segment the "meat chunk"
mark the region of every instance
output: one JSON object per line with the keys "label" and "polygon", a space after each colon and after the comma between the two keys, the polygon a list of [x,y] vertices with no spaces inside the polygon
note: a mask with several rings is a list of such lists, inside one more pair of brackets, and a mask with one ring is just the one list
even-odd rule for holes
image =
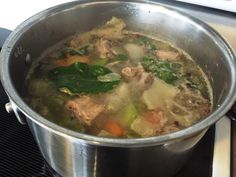
{"label": "meat chunk", "polygon": [[107,23],[105,24],[100,28],[96,30],[96,34],[100,37],[105,37],[107,39],[119,39],[123,38],[123,29],[124,29],[126,25],[123,20],[115,17],[112,17],[109,21],[105,22]]}
{"label": "meat chunk", "polygon": [[75,48],[79,46],[84,46],[89,44],[89,41],[93,39],[94,37],[95,36],[99,38],[103,38],[111,40],[116,39],[122,39],[124,35],[123,36],[123,31],[126,25],[125,24],[123,20],[115,17],[112,17],[108,22],[99,28],[96,28],[88,32],[87,32],[80,34],[76,35],[78,36],[73,37],[69,43],[69,46]]}
{"label": "meat chunk", "polygon": [[109,40],[102,38],[98,40],[95,45],[95,50],[98,52],[99,56],[99,57],[104,58],[112,58],[114,55],[111,49],[111,44]]}
{"label": "meat chunk", "polygon": [[142,91],[149,88],[152,84],[154,81],[154,76],[150,73],[145,72],[142,66],[138,66],[136,67],[126,67],[122,69],[121,73],[124,78],[128,81],[135,81],[137,84],[137,88]]}
{"label": "meat chunk", "polygon": [[126,67],[122,69],[121,73],[124,78],[129,81],[130,80],[131,80],[137,77],[140,77],[141,75],[144,71],[143,67],[142,66],[139,66],[135,67]]}
{"label": "meat chunk", "polygon": [[141,75],[140,79],[139,79],[138,83],[141,89],[144,90],[148,89],[153,83],[154,81],[154,77],[153,75],[149,73],[143,72]]}
{"label": "meat chunk", "polygon": [[68,101],[65,106],[72,114],[72,116],[78,119],[83,123],[87,125],[91,125],[94,120],[105,110],[105,105],[94,102],[90,97],[86,96],[82,96],[82,97],[71,100]]}
{"label": "meat chunk", "polygon": [[84,32],[86,33],[79,34],[72,38],[69,42],[69,46],[73,48],[76,48],[85,46],[89,45],[89,41],[91,37],[91,34],[88,32]]}

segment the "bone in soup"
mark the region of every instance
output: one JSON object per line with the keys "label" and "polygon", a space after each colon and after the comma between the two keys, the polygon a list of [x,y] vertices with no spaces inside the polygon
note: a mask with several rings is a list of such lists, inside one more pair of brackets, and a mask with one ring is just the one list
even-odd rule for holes
{"label": "bone in soup", "polygon": [[33,64],[24,84],[25,99],[33,109],[44,117],[59,125],[78,132],[104,137],[137,138],[161,135],[177,131],[192,125],[207,116],[212,111],[212,90],[207,77],[202,70],[187,53],[180,49],[175,47],[169,43],[137,32],[129,31],[125,29],[125,23],[119,18],[114,17],[102,26],[87,32],[75,35],[50,50],[52,52],[46,52]]}

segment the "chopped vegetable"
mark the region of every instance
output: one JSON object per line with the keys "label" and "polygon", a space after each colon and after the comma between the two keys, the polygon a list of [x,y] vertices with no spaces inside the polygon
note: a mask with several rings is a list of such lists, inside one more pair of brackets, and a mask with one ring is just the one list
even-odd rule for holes
{"label": "chopped vegetable", "polygon": [[97,65],[104,66],[106,63],[107,65],[108,59],[109,58],[97,58],[93,60],[92,60],[91,64],[93,65]]}
{"label": "chopped vegetable", "polygon": [[109,69],[101,66],[95,65],[89,65],[85,63],[82,63],[78,62],[66,67],[59,67],[54,69],[50,71],[48,75],[49,77],[59,89],[62,88],[66,88],[71,91],[69,92],[74,94],[83,93],[95,93],[104,92],[113,89],[119,82],[119,80],[104,82],[98,80],[98,77],[101,76],[105,75],[109,73],[113,73]]}
{"label": "chopped vegetable", "polygon": [[191,74],[189,75],[188,76],[187,74],[186,79],[188,82],[186,85],[191,88],[193,88],[199,90],[204,97],[208,99],[209,95],[206,82],[202,77],[199,76],[201,75]]}
{"label": "chopped vegetable", "polygon": [[124,47],[126,50],[130,59],[136,61],[138,61],[145,56],[144,48],[142,46],[135,44],[131,43],[127,43],[129,44],[124,45]]}
{"label": "chopped vegetable", "polygon": [[124,130],[121,125],[117,122],[111,119],[110,119],[106,121],[103,126],[103,129],[108,132],[112,134],[113,136],[120,137],[124,136],[125,134]]}
{"label": "chopped vegetable", "polygon": [[[178,88],[166,83],[165,82],[161,80],[156,78],[150,88],[144,91],[142,97],[143,102],[144,102],[149,110],[156,109],[158,106],[159,108],[164,106],[168,100],[172,100],[179,92],[179,90]],[[153,96],[154,95],[156,96]]]}
{"label": "chopped vegetable", "polygon": [[98,134],[98,136],[103,137],[114,137],[112,134],[104,130],[101,130]]}
{"label": "chopped vegetable", "polygon": [[129,102],[127,106],[126,106],[118,113],[118,117],[120,117],[122,123],[125,127],[129,127],[132,122],[137,118],[138,114],[138,113],[133,103],[131,102]]}
{"label": "chopped vegetable", "polygon": [[156,48],[155,44],[152,43],[150,39],[151,38],[149,38],[145,36],[141,36],[139,37],[137,42],[139,43],[137,44],[143,45],[147,47],[147,49],[152,51],[156,50]]}
{"label": "chopped vegetable", "polygon": [[114,59],[120,61],[124,61],[128,60],[128,59],[127,55],[121,54],[117,54],[119,55],[116,55]]}
{"label": "chopped vegetable", "polygon": [[98,80],[102,82],[109,82],[118,81],[122,78],[121,77],[118,73],[107,73],[109,74],[102,75],[97,77]]}
{"label": "chopped vegetable", "polygon": [[156,135],[156,130],[153,126],[152,128],[152,124],[150,122],[146,121],[145,120],[141,118],[136,118],[138,119],[135,119],[131,125],[131,129],[138,134],[143,137],[153,136]]}
{"label": "chopped vegetable", "polygon": [[155,109],[157,110],[153,111],[149,111],[144,114],[143,117],[138,117],[140,118],[135,119],[131,125],[131,129],[143,137],[152,136],[159,134],[162,130],[162,129],[165,125],[166,124],[168,119],[165,116],[163,111]]}
{"label": "chopped vegetable", "polygon": [[159,78],[170,84],[174,84],[175,81],[179,79],[180,75],[180,70],[182,65],[177,63],[170,62],[167,60],[161,61],[163,60],[158,60],[157,58],[151,57],[144,57],[141,62],[142,65],[147,72],[151,72],[153,73]]}
{"label": "chopped vegetable", "polygon": [[116,88],[107,93],[102,96],[102,98],[107,106],[106,107],[106,111],[109,113],[113,113],[117,112],[123,108],[124,106],[128,104],[130,95],[129,85],[127,83],[121,82]]}

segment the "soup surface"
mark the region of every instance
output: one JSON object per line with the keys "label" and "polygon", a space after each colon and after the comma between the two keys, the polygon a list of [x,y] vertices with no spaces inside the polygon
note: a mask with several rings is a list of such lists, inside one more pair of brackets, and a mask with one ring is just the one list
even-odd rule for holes
{"label": "soup surface", "polygon": [[132,138],[155,136],[165,134],[179,130],[192,125],[209,114],[212,108],[212,103],[211,88],[207,79],[204,73],[188,54],[168,43],[152,37],[135,32],[125,30],[125,23],[120,19],[114,17],[102,26],[93,30],[73,36],[44,54],[40,58],[37,62],[33,64],[24,85],[25,99],[33,109],[46,118],[64,127],[80,132],[93,135],[107,137]]}

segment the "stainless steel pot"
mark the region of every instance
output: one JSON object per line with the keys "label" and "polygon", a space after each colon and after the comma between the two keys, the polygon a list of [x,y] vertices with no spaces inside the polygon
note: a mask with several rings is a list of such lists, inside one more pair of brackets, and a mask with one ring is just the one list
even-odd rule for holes
{"label": "stainless steel pot", "polygon": [[[157,3],[136,0],[122,1],[90,1],[82,1],[72,2],[57,6],[44,11],[30,18],[20,25],[14,31],[6,41],[2,49],[1,58],[1,79],[5,90],[9,97],[10,103],[6,108],[13,109],[16,115],[21,122],[26,121],[30,128],[37,142],[43,156],[53,169],[62,176],[67,177],[165,177],[171,176],[179,170],[186,161],[197,143],[205,133],[208,128],[218,120],[229,110],[236,98],[236,65],[234,56],[232,51],[228,45],[218,33],[202,22],[175,10]],[[141,31],[159,37],[172,43],[176,46],[183,49],[190,54],[203,69],[209,77],[213,87],[214,105],[214,110],[207,118],[190,127],[180,131],[162,136],[137,139],[117,139],[96,137],[88,135],[77,133],[59,126],[45,119],[31,109],[24,101],[21,94],[22,84],[32,62],[39,57],[44,50],[76,32],[81,32],[86,31],[101,24],[111,18],[113,16],[124,19],[128,29],[135,31]]]}

